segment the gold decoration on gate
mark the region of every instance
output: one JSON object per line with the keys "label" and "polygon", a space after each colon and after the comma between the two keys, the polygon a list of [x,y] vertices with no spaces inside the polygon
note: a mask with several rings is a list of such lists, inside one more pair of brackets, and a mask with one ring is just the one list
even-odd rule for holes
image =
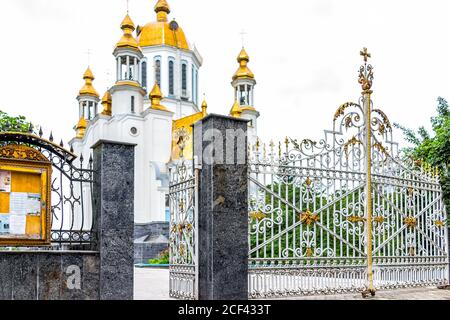
{"label": "gold decoration on gate", "polygon": [[379,152],[383,154],[387,157],[389,156],[389,154],[387,148],[383,146],[381,142],[377,142],[373,145],[374,149],[375,149],[379,151]]}
{"label": "gold decoration on gate", "polygon": [[339,117],[344,115],[345,114],[345,110],[349,107],[353,106],[358,107],[360,107],[361,106],[353,102],[346,102],[339,107],[335,113],[334,117],[334,121],[336,121]]}
{"label": "gold decoration on gate", "polygon": [[250,212],[250,214],[249,214],[251,218],[259,221],[265,218],[266,216],[266,214],[262,212],[258,211],[252,211],[254,212]]}
{"label": "gold decoration on gate", "polygon": [[374,76],[373,72],[373,68],[370,64],[366,64],[369,57],[370,59],[372,54],[368,53],[367,48],[363,48],[363,51],[360,52],[360,55],[364,57],[364,65],[360,67],[359,73],[359,77],[358,81],[361,85],[364,93],[372,93],[371,89]]}
{"label": "gold decoration on gate", "polygon": [[310,226],[320,221],[320,218],[318,214],[314,214],[309,210],[307,210],[307,211],[300,214],[300,222],[307,225],[308,226]]}
{"label": "gold decoration on gate", "polygon": [[343,148],[347,158],[349,157],[348,150],[350,146],[355,146],[357,144],[363,145],[363,144],[360,140],[355,137],[357,136],[353,136],[351,139],[344,144]]}
{"label": "gold decoration on gate", "polygon": [[353,223],[356,223],[365,221],[365,218],[358,216],[351,216],[347,218],[347,220]]}
{"label": "gold decoration on gate", "polygon": [[306,181],[305,179],[305,185],[306,183],[307,187],[310,187],[311,186],[313,182],[310,177],[307,177]]}
{"label": "gold decoration on gate", "polygon": [[414,228],[417,226],[417,219],[414,217],[406,217],[404,220],[404,222],[408,227],[413,229]]}
{"label": "gold decoration on gate", "polygon": [[441,220],[437,220],[434,222],[437,227],[443,227],[445,226],[445,222]]}
{"label": "gold decoration on gate", "polygon": [[311,247],[307,247],[306,250],[306,257],[312,257],[313,255],[313,249]]}
{"label": "gold decoration on gate", "polygon": [[384,222],[385,218],[382,216],[378,216],[374,218],[374,221],[379,224],[382,224]]}

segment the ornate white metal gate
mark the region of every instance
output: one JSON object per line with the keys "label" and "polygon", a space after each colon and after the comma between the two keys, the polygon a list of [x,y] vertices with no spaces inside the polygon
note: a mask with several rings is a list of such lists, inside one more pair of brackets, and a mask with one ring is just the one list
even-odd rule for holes
{"label": "ornate white metal gate", "polygon": [[197,287],[198,283],[197,278],[197,260],[196,243],[197,239],[196,235],[198,199],[197,192],[198,188],[198,169],[194,169],[192,161],[181,159],[174,167],[170,169],[170,183],[169,192],[170,210],[171,214],[170,219],[170,296],[175,298],[184,299],[198,299],[198,294]]}
{"label": "ornate white metal gate", "polygon": [[253,298],[360,291],[375,294],[375,289],[444,284],[448,283],[448,255],[446,217],[438,175],[435,170],[413,163],[405,163],[400,160],[397,143],[393,142],[391,124],[383,111],[373,108],[372,93],[373,68],[366,60],[370,56],[365,48],[361,53],[365,62],[360,71],[359,81],[364,92],[358,103],[345,103],[336,111],[332,130],[326,130],[324,139],[319,142],[308,140],[299,141],[286,138],[285,143],[262,145],[259,141],[250,149],[249,162],[249,296]]}

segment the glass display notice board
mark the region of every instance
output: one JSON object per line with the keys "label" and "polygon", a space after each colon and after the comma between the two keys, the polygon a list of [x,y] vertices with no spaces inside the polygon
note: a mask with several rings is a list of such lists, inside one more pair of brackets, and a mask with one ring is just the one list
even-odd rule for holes
{"label": "glass display notice board", "polygon": [[[51,210],[50,206],[51,202],[50,197],[51,192],[50,183],[52,166],[43,155],[36,157],[37,150],[30,148],[18,145],[0,148],[0,246],[19,246],[50,245]],[[33,154],[31,159],[27,157],[23,150],[27,150]],[[6,159],[4,149],[6,148],[10,151]]]}

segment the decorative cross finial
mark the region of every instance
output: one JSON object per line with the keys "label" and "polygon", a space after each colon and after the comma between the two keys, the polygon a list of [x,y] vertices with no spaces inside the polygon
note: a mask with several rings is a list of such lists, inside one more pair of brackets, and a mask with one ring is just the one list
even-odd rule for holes
{"label": "decorative cross finial", "polygon": [[361,52],[360,50],[360,55],[364,57],[364,62],[367,62],[368,58],[371,58],[371,54],[368,51],[366,47],[365,46]]}
{"label": "decorative cross finial", "polygon": [[[108,84],[108,86],[110,82],[111,84],[111,71],[112,70],[108,69],[107,68],[106,73]],[[107,88],[109,91],[109,86]]]}
{"label": "decorative cross finial", "polygon": [[90,49],[88,49],[87,52],[84,53],[87,54],[88,66],[90,66],[90,60],[92,52],[92,50]]}
{"label": "decorative cross finial", "polygon": [[368,57],[369,58],[371,58],[371,54],[368,52],[367,48],[364,47],[362,51],[360,51],[360,55],[363,56],[364,60],[364,65],[361,66],[359,72],[359,77],[358,81],[361,85],[363,90],[363,93],[372,93],[371,89],[374,76],[373,72],[373,68],[371,64],[367,64]]}
{"label": "decorative cross finial", "polygon": [[245,35],[247,34],[243,28],[241,32],[240,32],[242,44],[242,47],[244,47],[245,41]]}
{"label": "decorative cross finial", "polygon": [[127,15],[129,12],[129,0],[126,0],[127,6]]}

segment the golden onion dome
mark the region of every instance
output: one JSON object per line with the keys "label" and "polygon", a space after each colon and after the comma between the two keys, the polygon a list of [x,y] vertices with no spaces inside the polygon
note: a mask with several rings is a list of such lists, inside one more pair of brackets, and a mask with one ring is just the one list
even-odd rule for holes
{"label": "golden onion dome", "polygon": [[81,117],[76,127],[76,138],[83,139],[86,132],[87,124],[88,126],[87,120],[83,117]]}
{"label": "golden onion dome", "polygon": [[129,15],[127,14],[121,24],[121,29],[123,30],[123,34],[121,39],[120,40],[116,45],[116,49],[119,48],[127,48],[139,51],[141,50],[137,41],[134,37],[133,34],[134,29],[135,31],[135,26]]}
{"label": "golden onion dome", "polygon": [[159,0],[154,9],[157,15],[157,21],[146,24],[142,27],[138,27],[138,35],[137,39],[140,47],[164,45],[176,47],[181,49],[190,50],[186,37],[182,29],[175,20],[169,23],[168,20],[168,15],[170,12],[170,8],[166,0]]}
{"label": "golden onion dome", "polygon": [[162,105],[161,106],[161,101],[163,98],[162,92],[161,92],[160,88],[156,82],[150,94],[151,105],[151,109],[161,110],[164,111],[168,111],[168,109]]}
{"label": "golden onion dome", "polygon": [[88,67],[86,71],[83,76],[83,78],[85,81],[85,82],[84,86],[80,89],[79,94],[80,95],[90,95],[94,96],[98,98],[99,96],[98,92],[95,89],[92,84],[92,83],[95,78],[92,72],[89,67]]}
{"label": "golden onion dome", "polygon": [[247,65],[250,60],[249,56],[243,47],[242,49],[237,59],[237,60],[240,65],[238,69],[233,76],[233,80],[240,79],[249,79],[247,78],[254,79],[254,76],[255,77],[253,73],[248,67]]}
{"label": "golden onion dome", "polygon": [[103,105],[103,109],[102,114],[104,115],[111,116],[112,114],[112,97],[109,91],[110,90],[106,91],[102,99],[101,104]]}
{"label": "golden onion dome", "polygon": [[235,100],[235,101],[230,111],[230,115],[233,117],[239,118],[243,112],[239,104],[238,100]]}

